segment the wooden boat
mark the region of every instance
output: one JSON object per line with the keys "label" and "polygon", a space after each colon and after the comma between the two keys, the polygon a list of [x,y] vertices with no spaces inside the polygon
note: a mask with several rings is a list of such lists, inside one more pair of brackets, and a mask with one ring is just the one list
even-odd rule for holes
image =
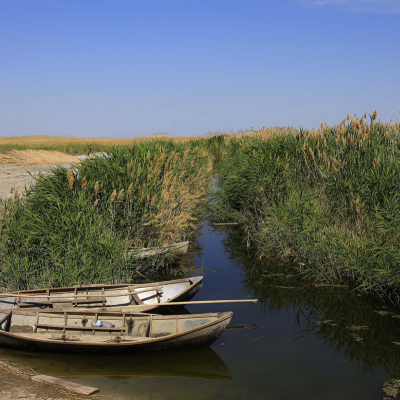
{"label": "wooden boat", "polygon": [[[129,352],[154,352],[189,347],[208,345],[215,341],[223,332],[232,318],[233,312],[224,312],[201,314],[173,315],[173,316],[133,313],[105,312],[101,313],[83,310],[43,312],[39,310],[7,310],[0,310],[0,345],[29,350],[73,352],[94,352],[100,354],[104,353]],[[103,321],[103,327],[92,326],[92,321]],[[113,327],[104,327],[105,323],[113,324]]]}
{"label": "wooden boat", "polygon": [[189,245],[189,241],[184,241],[186,242],[181,242],[168,245],[160,247],[140,248],[133,247],[129,250],[128,255],[135,259],[143,259],[156,256],[163,255],[170,255],[172,259],[185,254],[188,252]]}
{"label": "wooden boat", "polygon": [[[136,284],[96,285],[83,285],[71,287],[42,289],[5,293],[0,294],[0,309],[31,308],[71,309],[76,308],[108,308],[138,305],[142,307],[135,312],[155,312],[166,313],[182,307],[182,305],[173,306],[173,302],[185,302],[191,300],[202,286],[203,276],[154,283]],[[163,303],[172,303],[167,306]]]}

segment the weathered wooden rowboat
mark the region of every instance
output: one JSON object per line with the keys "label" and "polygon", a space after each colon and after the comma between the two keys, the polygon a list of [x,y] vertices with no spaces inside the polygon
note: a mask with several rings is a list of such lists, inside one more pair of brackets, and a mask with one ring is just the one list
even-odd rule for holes
{"label": "weathered wooden rowboat", "polygon": [[181,242],[168,245],[160,247],[156,247],[142,248],[133,247],[129,250],[128,255],[135,259],[143,259],[156,256],[163,255],[168,255],[172,258],[178,257],[187,253],[189,246],[189,241],[184,241],[186,242]]}
{"label": "weathered wooden rowboat", "polygon": [[[182,307],[182,305],[173,305],[174,302],[185,302],[191,300],[202,286],[203,276],[154,283],[136,284],[96,285],[83,285],[71,287],[42,289],[5,293],[0,294],[0,309],[33,308],[71,309],[76,308],[108,308],[130,306],[141,306],[135,312],[155,312],[166,313]],[[164,303],[172,304],[170,306]],[[163,304],[162,308],[159,304]]]}
{"label": "weathered wooden rowboat", "polygon": [[[208,345],[215,341],[223,332],[232,318],[233,312],[225,312],[202,314],[175,315],[171,316],[149,314],[108,312],[100,313],[83,310],[44,312],[37,310],[18,310],[0,310],[0,345],[29,350],[51,351],[111,353],[122,352],[148,352]],[[92,321],[101,321],[110,323],[115,327],[92,327]]]}

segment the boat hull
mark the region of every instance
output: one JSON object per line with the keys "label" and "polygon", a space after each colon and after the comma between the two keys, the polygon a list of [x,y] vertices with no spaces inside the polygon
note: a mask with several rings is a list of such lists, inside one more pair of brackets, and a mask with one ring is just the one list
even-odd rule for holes
{"label": "boat hull", "polygon": [[[37,351],[87,353],[131,353],[158,352],[170,350],[207,346],[214,342],[224,331],[232,318],[233,312],[218,313],[217,319],[181,333],[177,333],[166,336],[145,338],[135,341],[135,338],[130,338],[126,341],[114,342],[103,340],[104,339],[101,335],[98,342],[85,342],[85,336],[88,341],[90,336],[83,335],[73,341],[48,338],[35,338],[33,333],[30,337],[25,337],[21,334],[3,331],[0,331],[0,345],[3,346],[33,351]],[[192,315],[187,318],[195,319],[197,315]],[[50,332],[46,335],[50,336]]]}

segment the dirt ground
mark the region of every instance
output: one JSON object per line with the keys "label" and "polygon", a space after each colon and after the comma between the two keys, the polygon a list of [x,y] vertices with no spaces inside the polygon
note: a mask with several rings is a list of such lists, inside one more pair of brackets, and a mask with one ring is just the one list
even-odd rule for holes
{"label": "dirt ground", "polygon": [[[0,199],[12,197],[14,194],[10,193],[12,188],[14,193],[17,189],[19,194],[23,194],[26,185],[27,187],[33,180],[31,175],[38,175],[39,173],[48,171],[55,166],[51,164],[36,165],[16,164],[0,164]],[[61,164],[67,167],[73,164],[68,163],[66,164]]]}
{"label": "dirt ground", "polygon": [[37,150],[14,150],[4,154],[0,154],[0,164],[21,164],[36,165],[47,164],[74,163],[79,162],[76,156],[67,154],[59,151]]}
{"label": "dirt ground", "polygon": [[69,400],[77,398],[71,395],[67,397],[55,389],[50,386],[46,386],[30,380],[22,379],[12,374],[5,373],[0,370],[0,399],[4,400],[25,399],[40,400],[44,399],[63,400]]}
{"label": "dirt ground", "polygon": [[70,167],[82,160],[85,156],[74,156],[56,151],[27,150],[23,151],[14,151],[0,156],[0,199],[12,197],[16,189],[21,196],[26,188],[33,180],[32,175],[36,176],[41,173],[51,170],[56,165],[62,165],[66,167]]}
{"label": "dirt ground", "polygon": [[67,392],[60,390],[53,386],[31,381],[28,375],[20,374],[9,371],[0,366],[0,399],[3,400],[26,399],[37,400],[85,400],[85,399],[98,400],[102,399],[98,394],[91,396],[83,396]]}

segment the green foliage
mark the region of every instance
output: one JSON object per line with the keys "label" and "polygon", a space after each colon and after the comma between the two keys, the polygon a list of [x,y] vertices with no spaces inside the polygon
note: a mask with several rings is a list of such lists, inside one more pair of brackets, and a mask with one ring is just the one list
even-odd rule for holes
{"label": "green foliage", "polygon": [[[120,282],[130,280],[134,272],[145,274],[150,266],[128,255],[129,248],[159,246],[185,240],[192,235],[197,226],[193,223],[202,213],[210,179],[211,161],[207,151],[185,144],[162,140],[141,143],[129,149],[123,147],[110,149],[107,156],[89,159],[70,170],[59,166],[49,174],[40,176],[26,194],[25,198],[7,202],[5,206],[6,229],[2,237],[0,251],[0,283],[8,288],[23,289],[44,286],[61,286],[88,283]],[[164,261],[157,260],[158,266]]]}
{"label": "green foliage", "polygon": [[383,124],[375,121],[373,116],[370,126],[362,120],[352,120],[348,123],[343,122],[337,127],[323,126],[315,132],[286,133],[265,139],[260,137],[244,137],[231,140],[226,149],[226,159],[220,167],[220,188],[212,193],[211,219],[215,221],[235,219],[241,221],[264,255],[275,253],[291,258],[304,265],[303,270],[305,274],[324,281],[350,280],[362,290],[386,295],[397,302],[400,288],[400,182],[400,130],[398,125]]}

